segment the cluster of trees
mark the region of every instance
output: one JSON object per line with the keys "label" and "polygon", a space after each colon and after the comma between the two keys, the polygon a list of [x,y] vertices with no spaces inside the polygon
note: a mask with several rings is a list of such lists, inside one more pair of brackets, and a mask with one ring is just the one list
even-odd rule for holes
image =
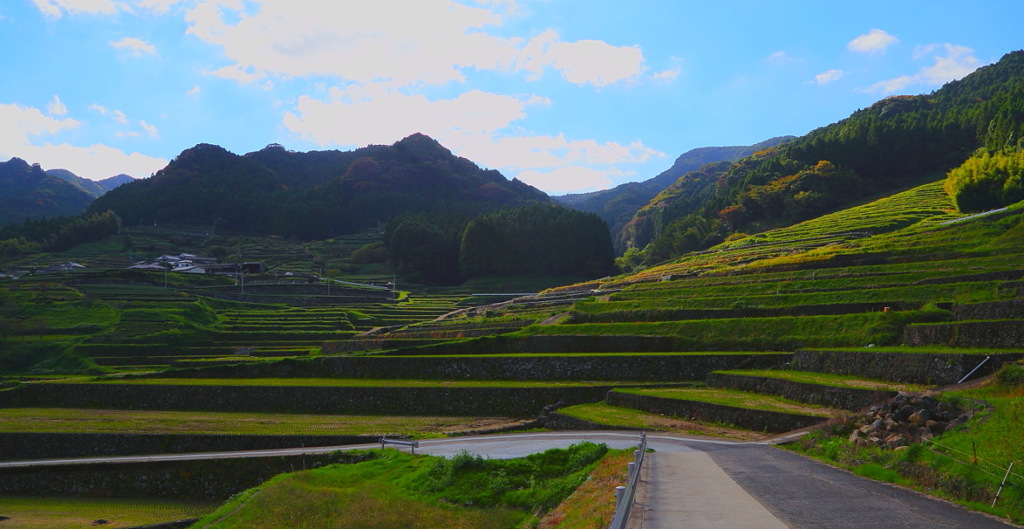
{"label": "cluster of trees", "polygon": [[471,217],[493,209],[528,202],[550,200],[545,194],[517,180],[510,181],[495,170],[483,170],[465,158],[459,158],[432,139],[417,133],[390,146],[372,146],[347,152],[329,151],[302,153],[288,151],[277,144],[241,157],[215,145],[201,144],[183,152],[152,178],[126,184],[104,195],[93,204],[91,211],[115,210],[129,226],[138,223],[181,223],[204,224],[250,233],[274,234],[312,240],[365,230],[409,212],[436,213],[449,212]]}
{"label": "cluster of trees", "polygon": [[889,97],[841,121],[818,129],[794,141],[761,151],[732,164],[708,166],[681,179],[634,217],[623,233],[625,247],[642,248],[648,265],[717,243],[736,232],[756,232],[808,219],[882,193],[899,191],[931,179],[937,179],[969,158],[980,147],[991,151],[1024,145],[1024,52],[1012,52],[999,61],[927,95]]}
{"label": "cluster of trees", "polygon": [[953,199],[958,209],[963,212],[975,212],[998,208],[1024,200],[1024,149],[1014,148],[992,153],[985,149],[968,159],[960,166],[950,171],[945,182],[945,189]]}
{"label": "cluster of trees", "polygon": [[453,214],[443,215],[410,214],[390,222],[384,235],[389,257],[400,274],[411,280],[448,285],[458,284],[470,278],[493,275],[528,275],[598,277],[612,272],[614,265],[614,252],[607,225],[595,214],[576,211],[549,204],[531,204],[487,213],[468,220]]}
{"label": "cluster of trees", "polygon": [[111,210],[102,213],[84,214],[73,217],[66,217],[27,219],[21,224],[7,224],[0,227],[0,259],[5,260],[37,252],[55,252],[67,250],[79,244],[94,242],[117,233],[121,226],[119,217]]}

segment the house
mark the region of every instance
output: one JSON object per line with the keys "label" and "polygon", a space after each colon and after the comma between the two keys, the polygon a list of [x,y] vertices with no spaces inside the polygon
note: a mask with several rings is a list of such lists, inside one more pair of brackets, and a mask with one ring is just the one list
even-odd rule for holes
{"label": "house", "polygon": [[164,265],[156,263],[148,262],[139,262],[127,268],[134,270],[145,270],[162,271],[166,271],[167,269]]}
{"label": "house", "polygon": [[74,262],[67,262],[50,267],[42,269],[36,271],[37,274],[42,274],[64,272],[72,271],[86,268],[85,266]]}

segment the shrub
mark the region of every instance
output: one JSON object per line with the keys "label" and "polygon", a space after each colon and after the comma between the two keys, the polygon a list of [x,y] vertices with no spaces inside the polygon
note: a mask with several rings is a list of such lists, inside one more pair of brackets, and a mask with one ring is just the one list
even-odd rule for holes
{"label": "shrub", "polygon": [[947,174],[945,189],[953,199],[958,209],[963,212],[983,211],[996,208],[1024,200],[1024,151],[1018,150],[1010,153],[996,153],[982,152],[973,156]]}

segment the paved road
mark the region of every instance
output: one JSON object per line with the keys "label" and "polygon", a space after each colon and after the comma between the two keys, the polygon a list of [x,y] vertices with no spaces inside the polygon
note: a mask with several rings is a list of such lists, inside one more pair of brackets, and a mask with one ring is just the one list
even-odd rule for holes
{"label": "paved road", "polygon": [[[859,528],[910,529],[956,528],[961,529],[1003,529],[1018,527],[909,490],[862,478],[766,444],[744,443],[653,434],[648,436],[649,447],[656,450],[647,460],[630,529],[780,529]],[[586,440],[605,443],[614,448],[635,447],[639,436],[634,432],[560,432],[454,438],[421,441],[417,453],[450,456],[465,450],[492,458],[517,457]],[[380,444],[325,448],[107,458],[97,458],[40,462],[0,462],[0,467],[58,464],[68,464],[270,456],[334,451],[339,449],[374,448]]]}

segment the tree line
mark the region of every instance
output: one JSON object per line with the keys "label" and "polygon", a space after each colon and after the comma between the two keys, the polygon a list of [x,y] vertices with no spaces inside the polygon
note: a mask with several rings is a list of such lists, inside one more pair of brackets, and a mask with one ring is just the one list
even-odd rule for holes
{"label": "tree line", "polygon": [[407,214],[388,224],[384,237],[388,255],[398,272],[408,280],[454,286],[474,277],[519,275],[597,277],[609,274],[614,270],[614,251],[607,225],[595,214],[576,211],[550,204],[531,204],[489,212],[469,219],[452,214],[441,215]]}
{"label": "tree line", "polygon": [[67,250],[79,244],[94,242],[117,233],[122,225],[120,219],[112,210],[100,213],[84,214],[72,217],[62,217],[27,219],[20,224],[12,223],[0,226],[0,258],[4,261],[25,255],[40,252],[57,252]]}

